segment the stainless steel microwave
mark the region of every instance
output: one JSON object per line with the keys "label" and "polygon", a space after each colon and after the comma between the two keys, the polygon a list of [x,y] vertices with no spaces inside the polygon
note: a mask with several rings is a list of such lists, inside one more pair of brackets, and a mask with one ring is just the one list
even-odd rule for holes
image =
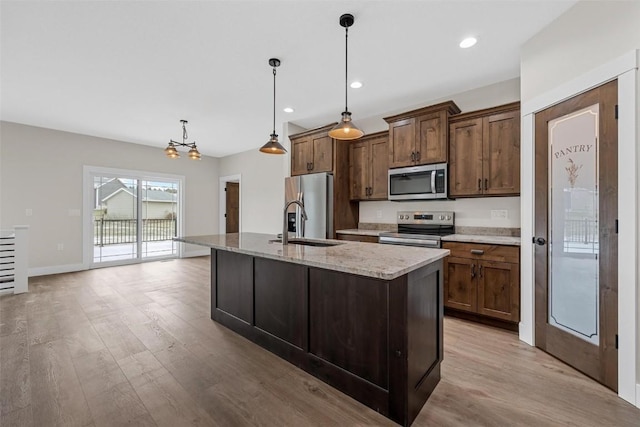
{"label": "stainless steel microwave", "polygon": [[392,169],[388,170],[388,200],[415,200],[446,199],[448,186],[447,177],[447,164],[445,163],[409,167]]}

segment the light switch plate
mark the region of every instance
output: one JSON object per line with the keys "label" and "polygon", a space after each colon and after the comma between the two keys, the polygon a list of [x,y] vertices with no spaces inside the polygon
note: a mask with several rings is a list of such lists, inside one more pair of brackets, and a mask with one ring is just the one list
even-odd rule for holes
{"label": "light switch plate", "polygon": [[382,214],[382,210],[377,210],[376,213],[376,218],[378,219],[382,219],[383,215]]}
{"label": "light switch plate", "polygon": [[25,215],[28,216],[32,216],[33,212],[31,208],[27,208],[25,212]]}

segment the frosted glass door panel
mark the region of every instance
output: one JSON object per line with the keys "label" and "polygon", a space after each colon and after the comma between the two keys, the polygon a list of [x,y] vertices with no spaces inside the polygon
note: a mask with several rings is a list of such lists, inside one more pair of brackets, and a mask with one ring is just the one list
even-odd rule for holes
{"label": "frosted glass door panel", "polygon": [[549,245],[549,324],[597,345],[599,344],[599,276],[598,199],[598,132],[599,106],[597,104],[548,122],[548,138],[550,146],[549,173],[550,192],[549,197],[550,240]]}

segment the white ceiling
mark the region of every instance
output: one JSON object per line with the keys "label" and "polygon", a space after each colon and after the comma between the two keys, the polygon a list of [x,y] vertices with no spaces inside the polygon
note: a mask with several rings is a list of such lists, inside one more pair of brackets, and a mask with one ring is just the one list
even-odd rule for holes
{"label": "white ceiling", "polygon": [[[267,59],[275,56],[283,61],[278,70],[277,129],[287,120],[308,129],[339,120],[344,98],[344,29],[338,25],[339,15],[349,12],[355,16],[355,23],[349,32],[349,80],[362,80],[364,88],[349,91],[349,106],[354,122],[452,94],[519,76],[519,52],[522,44],[573,5],[576,1],[275,1],[1,1],[1,116],[3,120],[162,147],[171,139],[181,140],[180,119],[188,119],[189,142],[195,140],[203,155],[222,156],[260,147],[268,140],[272,127],[272,74]],[[477,36],[477,46],[464,50],[457,45],[467,35]],[[291,115],[281,111],[287,105],[296,109]]]}

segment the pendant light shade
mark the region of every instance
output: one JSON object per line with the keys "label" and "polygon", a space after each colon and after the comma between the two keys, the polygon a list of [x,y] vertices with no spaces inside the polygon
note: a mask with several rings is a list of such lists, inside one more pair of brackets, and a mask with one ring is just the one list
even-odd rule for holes
{"label": "pendant light shade", "polygon": [[330,137],[340,140],[350,140],[357,139],[363,136],[364,132],[357,127],[351,120],[351,114],[348,109],[348,32],[348,28],[352,26],[354,22],[354,17],[350,14],[343,14],[339,20],[340,25],[345,28],[345,109],[342,115],[341,121],[333,128],[328,133]]}
{"label": "pendant light shade", "polygon": [[273,69],[273,130],[271,135],[269,141],[260,148],[259,151],[264,153],[271,154],[284,154],[288,151],[278,142],[278,136],[275,131],[275,122],[276,100],[276,68],[280,65],[281,61],[276,58],[271,58],[268,63]]}

